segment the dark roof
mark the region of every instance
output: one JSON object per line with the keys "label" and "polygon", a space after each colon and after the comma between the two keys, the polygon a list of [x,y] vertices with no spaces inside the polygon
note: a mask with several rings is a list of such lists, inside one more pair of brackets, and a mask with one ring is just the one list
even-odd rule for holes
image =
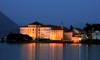
{"label": "dark roof", "polygon": [[42,25],[42,27],[51,27],[52,30],[63,30],[60,26],[54,25],[48,24],[50,25]]}
{"label": "dark roof", "polygon": [[61,27],[59,26],[53,25],[49,24],[51,25],[42,25],[42,27],[51,27],[51,29],[61,29]]}
{"label": "dark roof", "polygon": [[27,26],[19,26],[22,27],[29,27]]}
{"label": "dark roof", "polygon": [[77,30],[81,32],[85,30],[78,28],[74,28]]}
{"label": "dark roof", "polygon": [[63,28],[64,30],[64,32],[71,32],[71,30],[65,27]]}
{"label": "dark roof", "polygon": [[52,25],[51,28],[53,30],[64,30],[59,26]]}
{"label": "dark roof", "polygon": [[35,22],[28,24],[31,25],[44,25],[42,23],[35,21]]}
{"label": "dark roof", "polygon": [[42,25],[42,27],[51,27],[51,25]]}

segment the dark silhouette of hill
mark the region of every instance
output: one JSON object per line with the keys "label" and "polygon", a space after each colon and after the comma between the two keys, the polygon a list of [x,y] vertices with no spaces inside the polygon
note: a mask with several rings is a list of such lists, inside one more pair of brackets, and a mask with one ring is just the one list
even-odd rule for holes
{"label": "dark silhouette of hill", "polygon": [[12,32],[13,33],[19,33],[19,26],[14,22],[10,19],[4,14],[0,11],[0,38],[3,37],[7,36],[8,34]]}

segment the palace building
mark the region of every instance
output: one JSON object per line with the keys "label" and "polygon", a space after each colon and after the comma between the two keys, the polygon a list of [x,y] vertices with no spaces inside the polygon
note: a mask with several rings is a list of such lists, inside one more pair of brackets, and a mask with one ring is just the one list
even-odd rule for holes
{"label": "palace building", "polygon": [[37,22],[34,22],[30,24],[29,24],[26,26],[21,26],[20,29],[20,33],[22,34],[26,34],[32,37],[34,40],[39,39],[44,39],[57,40],[62,40],[63,38],[63,31],[62,26],[46,25],[45,25],[36,21]]}
{"label": "palace building", "polygon": [[62,26],[49,25],[45,25],[41,23],[36,21],[36,22],[31,23],[26,26],[21,26],[20,29],[20,33],[22,34],[26,34],[32,37],[34,39],[32,40],[37,40],[42,39],[42,40],[46,39],[51,40],[62,40],[69,41],[70,40],[74,42],[78,42],[83,39],[84,39],[83,36],[82,31],[79,29],[73,29],[72,31],[67,28],[63,26],[63,24],[60,25]]}

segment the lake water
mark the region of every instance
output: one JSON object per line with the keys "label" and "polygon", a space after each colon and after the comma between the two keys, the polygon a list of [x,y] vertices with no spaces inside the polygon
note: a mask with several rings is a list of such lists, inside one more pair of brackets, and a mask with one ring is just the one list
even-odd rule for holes
{"label": "lake water", "polygon": [[100,60],[100,45],[90,45],[82,44],[84,45],[78,44],[70,44],[54,43],[37,43],[36,45],[36,43],[20,44],[14,44],[0,43],[0,60]]}

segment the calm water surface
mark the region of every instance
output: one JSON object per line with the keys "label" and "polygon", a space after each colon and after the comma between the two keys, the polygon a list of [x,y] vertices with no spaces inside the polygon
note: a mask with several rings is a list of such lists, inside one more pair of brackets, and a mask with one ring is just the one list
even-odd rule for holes
{"label": "calm water surface", "polygon": [[37,43],[22,44],[14,44],[0,43],[0,60],[100,60],[100,45],[88,45],[82,44],[84,45],[78,44],[65,44],[57,43],[59,44],[55,43],[39,43],[35,44]]}

